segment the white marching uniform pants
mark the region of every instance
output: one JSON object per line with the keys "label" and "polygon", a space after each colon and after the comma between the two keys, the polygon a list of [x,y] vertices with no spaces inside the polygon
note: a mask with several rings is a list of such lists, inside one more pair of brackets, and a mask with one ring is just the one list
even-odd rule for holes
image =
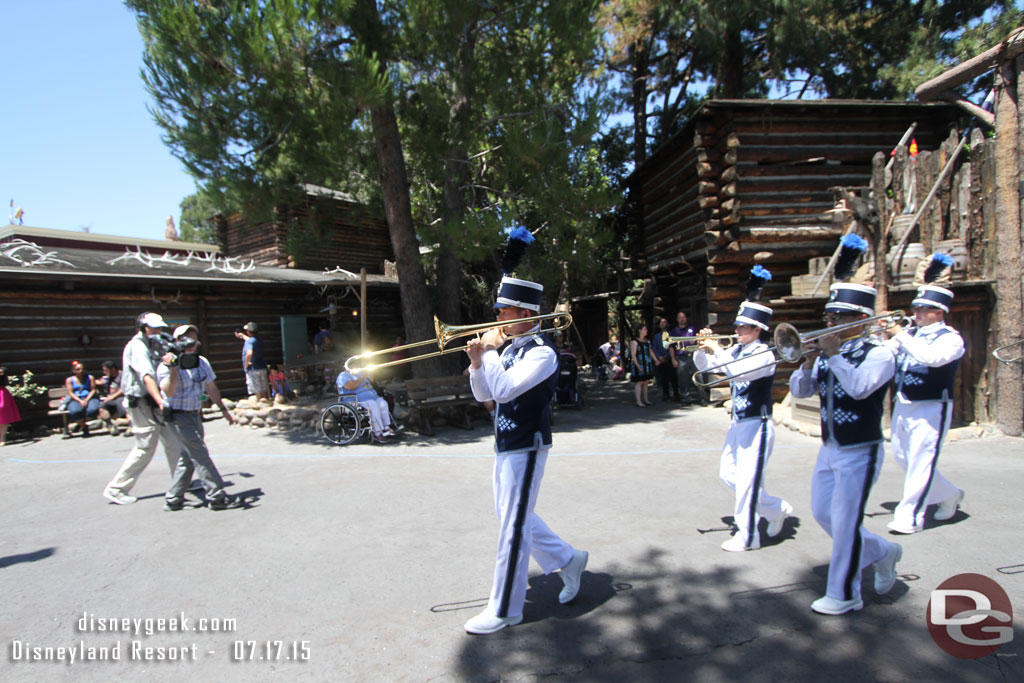
{"label": "white marching uniform pants", "polygon": [[762,516],[772,522],[782,514],[782,499],[768,494],[764,489],[764,478],[767,462],[772,452],[775,433],[772,418],[765,419],[750,419],[732,423],[727,433],[720,461],[720,479],[735,494],[734,521],[738,529],[737,535],[745,540],[746,548],[755,549],[760,548],[760,540],[757,530],[759,520]]}
{"label": "white marching uniform pants", "polygon": [[894,511],[894,521],[900,525],[919,527],[923,525],[927,506],[945,501],[956,495],[959,490],[938,472],[938,460],[940,447],[948,431],[953,409],[952,401],[930,401],[906,402],[898,399],[895,404],[892,421],[892,442],[894,458],[897,463],[906,473],[902,499]]}
{"label": "white marching uniform pants", "polygon": [[553,532],[534,511],[549,450],[544,448],[535,452],[527,451],[496,455],[493,482],[495,509],[500,521],[498,543],[493,584],[489,600],[489,611],[500,617],[516,617],[522,615],[528,583],[529,561],[531,554],[546,574],[565,567],[573,557],[573,548]]}
{"label": "white marching uniform pants", "polygon": [[832,443],[821,446],[812,477],[812,512],[816,520],[833,540],[826,595],[838,600],[853,600],[861,596],[861,570],[882,558],[891,543],[863,528],[863,516],[871,489],[881,469],[884,453],[881,443],[841,448]]}

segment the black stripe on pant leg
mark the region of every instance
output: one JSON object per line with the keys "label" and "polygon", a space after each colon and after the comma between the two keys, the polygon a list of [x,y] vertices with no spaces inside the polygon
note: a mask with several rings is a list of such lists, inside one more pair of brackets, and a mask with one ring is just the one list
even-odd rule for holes
{"label": "black stripe on pant leg", "polygon": [[844,600],[851,600],[853,593],[852,588],[854,580],[860,581],[860,560],[863,542],[860,532],[867,502],[873,483],[878,460],[878,449],[883,446],[879,444],[871,452],[869,458],[870,464],[866,471],[865,480],[862,489],[859,506],[854,528],[854,537],[849,564],[843,585]]}
{"label": "black stripe on pant leg", "polygon": [[530,451],[528,455],[521,493],[515,518],[508,566],[501,597],[498,608],[497,617],[506,618],[512,589],[514,584],[515,574],[522,537],[522,533],[531,489],[535,465],[536,451]]}
{"label": "black stripe on pant leg", "polygon": [[932,485],[937,467],[946,421],[947,404],[943,400],[940,416],[940,423],[927,483],[914,509],[914,521],[916,522],[918,516],[926,505],[926,501]]}
{"label": "black stripe on pant leg", "polygon": [[746,548],[751,546],[754,535],[758,532],[755,523],[755,515],[759,502],[759,495],[763,478],[765,449],[767,426],[766,416],[762,415],[760,434],[760,442],[758,450],[758,458],[752,488],[751,498],[748,511],[747,536],[745,542]]}

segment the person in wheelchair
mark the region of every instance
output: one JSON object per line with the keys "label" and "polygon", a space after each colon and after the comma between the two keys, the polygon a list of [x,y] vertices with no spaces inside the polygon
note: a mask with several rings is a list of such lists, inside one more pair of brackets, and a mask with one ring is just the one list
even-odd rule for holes
{"label": "person in wheelchair", "polygon": [[375,440],[384,441],[396,435],[390,424],[390,416],[388,402],[379,396],[371,383],[368,371],[358,372],[351,372],[344,370],[337,376],[336,385],[340,397],[343,402],[357,402],[362,406],[366,407],[370,415],[371,429]]}

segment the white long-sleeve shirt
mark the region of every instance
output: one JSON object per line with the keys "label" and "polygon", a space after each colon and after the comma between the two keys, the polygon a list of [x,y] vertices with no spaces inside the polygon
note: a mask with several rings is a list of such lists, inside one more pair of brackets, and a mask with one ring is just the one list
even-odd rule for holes
{"label": "white long-sleeve shirt", "polygon": [[[481,366],[476,369],[471,368],[469,374],[471,387],[475,398],[479,401],[493,400],[500,404],[511,401],[551,376],[558,368],[557,354],[549,347],[542,344],[527,350],[523,358],[506,370],[502,365],[501,356],[496,350],[488,350],[481,356]],[[532,339],[531,334],[513,339],[510,346],[506,347],[503,353],[510,353],[515,349]]]}

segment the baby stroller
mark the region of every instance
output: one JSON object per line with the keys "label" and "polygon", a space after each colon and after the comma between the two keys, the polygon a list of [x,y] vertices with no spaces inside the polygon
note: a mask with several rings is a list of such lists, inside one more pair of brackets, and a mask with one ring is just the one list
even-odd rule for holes
{"label": "baby stroller", "polygon": [[554,403],[555,407],[564,406],[573,406],[578,409],[582,407],[583,399],[580,380],[578,376],[577,359],[575,354],[568,352],[561,352],[559,356],[558,380],[556,388]]}

